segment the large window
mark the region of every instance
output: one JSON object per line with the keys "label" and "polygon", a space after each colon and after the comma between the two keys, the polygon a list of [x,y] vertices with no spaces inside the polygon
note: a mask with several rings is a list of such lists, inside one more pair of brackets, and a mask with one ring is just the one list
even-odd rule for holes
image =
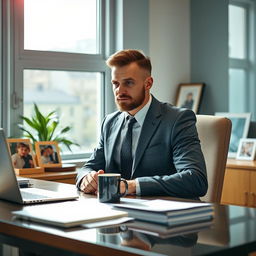
{"label": "large window", "polygon": [[229,5],[229,54],[230,58],[245,59],[247,56],[246,50],[247,48],[247,19],[248,15],[246,6],[243,6]]}
{"label": "large window", "polygon": [[254,104],[255,101],[253,95],[255,94],[254,77],[255,72],[253,67],[254,59],[254,35],[253,28],[255,27],[254,14],[254,6],[252,1],[248,0],[249,1],[230,0],[229,9],[229,111],[238,113],[245,112],[252,112],[253,116],[255,115]]}
{"label": "large window", "polygon": [[55,51],[61,52],[84,53],[95,54],[99,53],[99,29],[98,24],[99,17],[97,14],[99,9],[96,0],[24,0],[24,48],[30,50]]}
{"label": "large window", "polygon": [[[8,111],[5,121],[9,136],[22,136],[17,124],[21,122],[20,115],[31,117],[34,102],[44,114],[56,110],[59,115],[61,126],[73,126],[67,137],[80,145],[72,147],[73,152],[72,157],[84,157],[90,154],[98,141],[101,121],[106,112],[107,101],[111,91],[108,83],[109,77],[105,63],[105,56],[110,53],[106,51],[111,47],[111,28],[109,28],[109,22],[106,17],[111,17],[110,13],[106,14],[107,10],[112,12],[108,5],[110,1],[97,0],[24,0],[15,1],[7,0],[4,4],[4,11],[9,15],[4,15],[5,31],[6,39],[5,44],[7,56],[5,60],[7,70],[5,79],[8,89],[6,91]],[[63,148],[64,159],[68,152]],[[105,36],[108,30],[108,37]]]}
{"label": "large window", "polygon": [[[68,135],[69,139],[78,143],[81,147],[72,146],[74,152],[90,152],[95,146],[97,139],[97,133],[100,121],[100,92],[102,80],[102,76],[100,72],[82,72],[64,71],[32,70],[26,69],[23,74],[24,80],[24,115],[28,116],[32,116],[34,102],[45,113],[50,113],[53,109],[56,110],[63,126],[71,126],[72,128]],[[65,148],[63,150],[65,153]]]}

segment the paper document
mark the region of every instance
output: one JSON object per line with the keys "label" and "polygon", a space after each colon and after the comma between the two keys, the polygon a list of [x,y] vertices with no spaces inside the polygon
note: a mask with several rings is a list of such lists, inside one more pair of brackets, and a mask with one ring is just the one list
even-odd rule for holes
{"label": "paper document", "polygon": [[134,201],[123,201],[122,200],[120,204],[114,204],[115,207],[140,210],[144,211],[161,212],[169,213],[169,215],[175,214],[176,211],[183,212],[190,212],[201,211],[202,208],[205,209],[207,208],[212,209],[212,204],[208,203],[186,202],[179,201],[175,201],[156,199],[158,200],[142,200],[138,202]]}
{"label": "paper document", "polygon": [[127,217],[128,215],[125,211],[114,210],[108,205],[99,203],[97,199],[88,199],[86,200],[72,201],[66,202],[47,204],[23,207],[23,210],[17,211],[12,212],[16,217],[27,220],[32,221],[64,227],[71,227],[80,225],[85,223],[89,223],[106,220],[118,218],[123,217]]}

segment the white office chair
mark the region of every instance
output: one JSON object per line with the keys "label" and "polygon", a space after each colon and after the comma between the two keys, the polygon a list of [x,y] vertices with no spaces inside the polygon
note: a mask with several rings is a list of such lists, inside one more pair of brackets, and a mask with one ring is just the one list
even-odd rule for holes
{"label": "white office chair", "polygon": [[198,135],[200,140],[203,153],[205,158],[207,171],[208,183],[208,189],[207,193],[204,197],[200,197],[202,201],[211,202],[215,202],[220,203],[225,172],[228,151],[232,124],[230,120],[224,117],[207,115],[197,115],[197,125]]}

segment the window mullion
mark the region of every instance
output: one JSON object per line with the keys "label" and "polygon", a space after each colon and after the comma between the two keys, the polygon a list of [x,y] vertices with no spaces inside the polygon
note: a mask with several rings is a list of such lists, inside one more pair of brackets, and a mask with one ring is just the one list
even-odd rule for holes
{"label": "window mullion", "polygon": [[229,58],[229,67],[232,68],[243,69],[248,70],[250,67],[250,61],[246,59],[241,59]]}

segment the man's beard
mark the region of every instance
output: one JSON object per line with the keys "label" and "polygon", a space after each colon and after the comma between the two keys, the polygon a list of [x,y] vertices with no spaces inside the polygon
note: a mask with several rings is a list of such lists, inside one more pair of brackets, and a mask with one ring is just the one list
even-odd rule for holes
{"label": "man's beard", "polygon": [[[129,103],[127,102],[119,102],[116,98],[115,100],[116,104],[121,111],[128,111],[126,112],[133,110],[137,108],[141,105],[142,105],[145,99],[145,92],[144,88],[143,88],[140,95],[139,95],[137,99],[134,99]],[[117,97],[129,97],[127,98],[132,99],[130,96],[124,95],[120,95]]]}

